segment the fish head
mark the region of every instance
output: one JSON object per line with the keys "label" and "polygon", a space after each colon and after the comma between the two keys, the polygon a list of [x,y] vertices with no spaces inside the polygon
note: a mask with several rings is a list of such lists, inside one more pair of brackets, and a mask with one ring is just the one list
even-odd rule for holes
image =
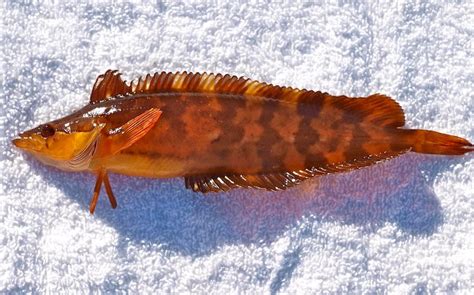
{"label": "fish head", "polygon": [[92,118],[73,118],[67,117],[62,119],[42,124],[34,128],[21,133],[12,142],[15,146],[31,154],[44,163],[50,165],[60,167],[63,162],[73,159],[90,146],[96,139],[105,125]]}

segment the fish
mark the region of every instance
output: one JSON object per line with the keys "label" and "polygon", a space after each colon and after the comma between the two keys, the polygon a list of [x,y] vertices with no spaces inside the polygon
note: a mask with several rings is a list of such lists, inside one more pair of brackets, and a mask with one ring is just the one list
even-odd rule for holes
{"label": "fish", "polygon": [[186,188],[196,192],[224,192],[237,188],[253,188],[274,191],[287,189],[315,176],[349,171],[376,164],[408,152],[444,155],[461,155],[474,151],[473,146],[468,140],[455,136],[427,130],[405,128],[405,118],[403,110],[395,100],[383,94],[375,94],[365,97],[334,96],[325,92],[278,86],[236,76],[207,73],[164,72],[143,76],[129,83],[123,80],[118,70],[109,70],[98,76],[92,88],[89,104],[65,117],[46,123],[20,134],[12,141],[15,146],[29,153],[45,164],[67,171],[89,171],[97,175],[89,210],[93,215],[103,183],[112,208],[117,208],[117,202],[108,177],[109,173],[154,178],[183,177]]}

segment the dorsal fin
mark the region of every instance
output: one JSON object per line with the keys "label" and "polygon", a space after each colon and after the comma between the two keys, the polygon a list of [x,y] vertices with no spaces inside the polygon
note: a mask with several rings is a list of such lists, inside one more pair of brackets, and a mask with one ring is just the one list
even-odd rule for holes
{"label": "dorsal fin", "polygon": [[371,116],[375,123],[379,123],[379,121],[395,127],[403,126],[405,122],[403,111],[397,102],[387,96],[379,94],[375,94],[367,97],[351,98],[344,96],[332,96],[327,93],[316,91],[279,86],[253,80],[247,78],[228,75],[200,73],[189,73],[185,72],[175,72],[177,73],[166,72],[156,73],[152,76],[149,74],[144,77],[140,77],[137,82],[131,83],[131,93],[154,93],[175,91],[178,92],[206,92],[226,94],[238,94],[250,96],[256,96],[279,100],[283,100],[291,102],[309,103],[327,98],[333,99],[334,103],[339,103],[342,108],[348,108],[363,115]]}
{"label": "dorsal fin", "polygon": [[295,102],[308,101],[316,99],[322,99],[327,93],[296,89],[291,87],[283,87],[252,80],[247,78],[228,75],[202,73],[189,73],[185,72],[175,72],[177,73],[166,72],[156,73],[152,76],[149,74],[144,77],[140,77],[137,81],[131,83],[131,93],[146,93],[175,92],[195,92],[229,94],[238,94],[250,96],[256,96]]}
{"label": "dorsal fin", "polygon": [[254,175],[224,174],[222,175],[198,175],[185,177],[185,187],[196,192],[203,192],[201,193],[227,191],[236,188],[252,188],[263,189],[271,191],[285,190],[287,188],[292,187],[311,177],[318,175],[322,175],[334,173],[345,172],[369,166],[374,164],[400,155],[409,150],[402,150],[400,151],[394,151],[386,152],[376,155],[371,155],[365,158],[360,159],[356,159],[346,163],[327,165],[323,167],[314,167],[302,170],[277,173],[269,173]]}
{"label": "dorsal fin", "polygon": [[235,76],[207,73],[167,72],[156,73],[153,75],[148,74],[144,77],[140,77],[135,81],[128,84],[120,78],[120,73],[116,70],[108,70],[105,74],[99,75],[93,87],[91,97],[91,103],[95,103],[99,101],[106,100],[118,95],[137,94],[152,94],[166,92],[194,92],[230,94],[238,94],[250,96],[257,96],[280,100],[296,102],[310,101],[316,99],[322,99],[329,94],[318,91],[302,90],[290,87],[283,87]]}
{"label": "dorsal fin", "polygon": [[125,95],[131,91],[131,87],[126,84],[120,77],[121,74],[116,70],[108,70],[103,74],[98,76],[94,85],[91,92],[90,103],[92,104],[112,98],[118,95]]}
{"label": "dorsal fin", "polygon": [[337,108],[345,110],[364,118],[367,121],[378,126],[395,127],[401,127],[405,125],[405,119],[403,110],[399,104],[396,101],[389,97],[381,94],[374,94],[367,97],[352,98],[344,96],[333,96],[333,103]]}
{"label": "dorsal fin", "polygon": [[108,70],[105,74],[98,76],[91,95],[91,103],[108,99],[117,95],[136,94],[152,94],[164,92],[191,92],[233,94],[260,97],[297,103],[304,103],[321,102],[328,99],[336,108],[346,109],[363,117],[368,121],[381,126],[400,127],[405,124],[404,114],[399,104],[389,97],[381,94],[375,94],[367,97],[351,98],[344,96],[334,96],[318,91],[277,86],[241,77],[217,74],[177,72],[176,73],[166,72],[156,73],[152,75],[148,74],[129,85],[121,79],[118,71]]}

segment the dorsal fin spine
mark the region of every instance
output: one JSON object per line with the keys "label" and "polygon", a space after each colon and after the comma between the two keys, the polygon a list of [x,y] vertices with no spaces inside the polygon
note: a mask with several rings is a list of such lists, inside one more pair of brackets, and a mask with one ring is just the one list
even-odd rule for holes
{"label": "dorsal fin spine", "polygon": [[190,85],[189,85],[192,90],[193,88],[193,90],[197,88],[200,82],[200,79],[198,79],[202,76],[201,75],[197,75],[193,76],[190,82]]}
{"label": "dorsal fin spine", "polygon": [[146,81],[145,85],[146,89],[150,89],[151,83],[151,76],[152,75],[148,74],[146,76]]}
{"label": "dorsal fin spine", "polygon": [[98,76],[92,90],[90,99],[90,103],[93,104],[101,101],[106,100],[118,95],[123,95],[128,93],[131,91],[131,87],[126,85],[124,81],[121,80],[120,75],[117,70],[113,71],[109,70],[103,74]]}

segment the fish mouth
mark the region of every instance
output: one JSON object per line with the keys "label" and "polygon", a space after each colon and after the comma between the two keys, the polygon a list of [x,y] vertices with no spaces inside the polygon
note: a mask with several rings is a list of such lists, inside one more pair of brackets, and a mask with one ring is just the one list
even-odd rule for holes
{"label": "fish mouth", "polygon": [[17,136],[19,137],[13,139],[12,141],[13,145],[14,145],[19,148],[24,150],[37,151],[41,150],[43,143],[38,136],[32,135],[27,135],[21,134]]}

